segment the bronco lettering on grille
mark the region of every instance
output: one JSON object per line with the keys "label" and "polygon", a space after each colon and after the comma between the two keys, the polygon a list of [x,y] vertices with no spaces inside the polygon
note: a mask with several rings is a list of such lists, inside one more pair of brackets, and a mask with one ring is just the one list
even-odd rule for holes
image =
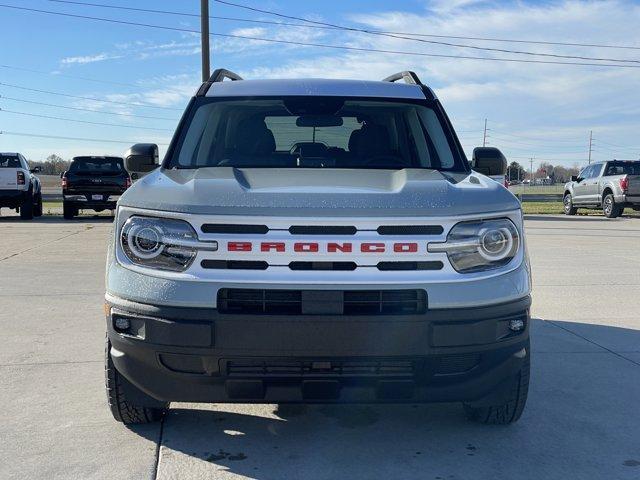
{"label": "bronco lettering on grille", "polygon": [[[316,242],[298,242],[288,245],[284,242],[261,242],[255,246],[262,252],[269,252],[284,253],[288,251],[292,251],[298,253],[317,253],[321,251],[328,253],[352,253],[355,245],[351,242],[338,243],[334,242],[323,245]],[[412,242],[400,242],[387,245],[385,243],[365,242],[360,244],[356,244],[356,249],[363,253],[383,253],[389,250],[398,253],[414,253],[418,252],[418,243]],[[252,252],[254,247],[253,242],[227,242],[227,250],[231,252]]]}

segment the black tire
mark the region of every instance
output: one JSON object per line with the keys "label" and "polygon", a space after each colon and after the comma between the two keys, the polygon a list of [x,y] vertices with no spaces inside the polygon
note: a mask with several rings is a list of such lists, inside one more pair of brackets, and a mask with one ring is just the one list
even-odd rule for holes
{"label": "black tire", "polygon": [[35,217],[40,217],[43,215],[43,211],[42,194],[38,193],[36,197],[36,199],[33,213]]}
{"label": "black tire", "polygon": [[515,423],[521,416],[526,404],[528,394],[530,371],[530,354],[529,345],[527,345],[527,356],[523,365],[516,378],[513,379],[510,387],[502,402],[490,406],[476,407],[469,404],[463,404],[468,419],[483,424],[503,425]]}
{"label": "black tire", "polygon": [[[148,396],[140,391],[120,375],[113,364],[110,354],[111,344],[107,338],[105,341],[105,382],[108,404],[115,420],[125,424],[141,424],[155,422],[161,419],[166,411],[168,404],[163,408],[149,407],[138,405],[128,400],[123,383],[127,382],[126,390],[136,389],[136,398],[144,398]],[[150,399],[151,403],[158,403],[154,400]]]}
{"label": "black tire", "polygon": [[70,220],[74,218],[77,214],[77,209],[76,209],[68,204],[67,203],[63,203],[63,215],[64,219]]}
{"label": "black tire", "polygon": [[571,194],[568,193],[564,196],[563,201],[563,207],[565,215],[574,215],[576,214],[578,209],[577,208],[573,206]]}
{"label": "black tire", "polygon": [[25,220],[29,220],[33,219],[34,215],[34,198],[31,190],[29,190],[22,205],[20,207],[20,215],[21,219]]}
{"label": "black tire", "polygon": [[609,193],[604,197],[602,206],[605,217],[610,218],[615,218],[619,217],[622,213],[623,209],[619,204],[616,204],[613,194]]}

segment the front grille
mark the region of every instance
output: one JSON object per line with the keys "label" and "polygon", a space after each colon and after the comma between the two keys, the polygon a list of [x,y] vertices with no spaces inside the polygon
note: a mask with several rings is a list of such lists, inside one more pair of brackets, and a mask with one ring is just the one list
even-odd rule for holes
{"label": "front grille", "polygon": [[458,375],[466,373],[476,367],[480,362],[480,355],[473,353],[467,354],[443,355],[436,358],[433,365],[433,371],[436,376]]}
{"label": "front grille", "polygon": [[281,361],[275,360],[233,359],[223,361],[226,365],[226,376],[247,378],[256,377],[306,377],[319,376],[324,378],[329,377],[369,377],[402,378],[413,377],[417,369],[413,360],[363,360],[315,361],[311,360],[291,361],[285,360]]}
{"label": "front grille", "polygon": [[425,290],[356,290],[334,291],[273,290],[263,289],[220,289],[218,293],[217,306],[219,312],[229,314],[297,315],[308,314],[357,315],[411,315],[425,313],[427,306],[427,299]]}

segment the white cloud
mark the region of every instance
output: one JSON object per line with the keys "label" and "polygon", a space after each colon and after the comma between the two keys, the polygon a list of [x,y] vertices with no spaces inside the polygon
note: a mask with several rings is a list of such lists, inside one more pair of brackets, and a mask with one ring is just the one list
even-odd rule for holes
{"label": "white cloud", "polygon": [[113,54],[103,53],[98,53],[100,54],[81,56],[76,56],[68,57],[61,59],[60,63],[63,65],[78,64],[86,64],[104,61],[119,58],[122,56]]}

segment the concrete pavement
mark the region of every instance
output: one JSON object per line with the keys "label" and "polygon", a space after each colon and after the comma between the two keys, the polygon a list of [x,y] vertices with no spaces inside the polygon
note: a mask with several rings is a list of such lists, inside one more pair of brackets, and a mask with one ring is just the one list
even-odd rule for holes
{"label": "concrete pavement", "polygon": [[0,411],[0,479],[46,478],[276,479],[479,479],[640,478],[640,417],[636,412],[640,393],[640,319],[634,293],[640,285],[640,220],[627,218],[609,220],[599,217],[541,217],[527,218],[526,227],[535,283],[532,332],[532,375],[529,401],[521,422],[509,427],[487,427],[466,422],[458,405],[379,406],[173,405],[163,425],[127,428],[111,420],[104,397],[102,355],[104,332],[102,306],[105,247],[112,225],[107,219],[82,218],[69,223],[49,217],[26,223],[11,217],[0,218]]}

